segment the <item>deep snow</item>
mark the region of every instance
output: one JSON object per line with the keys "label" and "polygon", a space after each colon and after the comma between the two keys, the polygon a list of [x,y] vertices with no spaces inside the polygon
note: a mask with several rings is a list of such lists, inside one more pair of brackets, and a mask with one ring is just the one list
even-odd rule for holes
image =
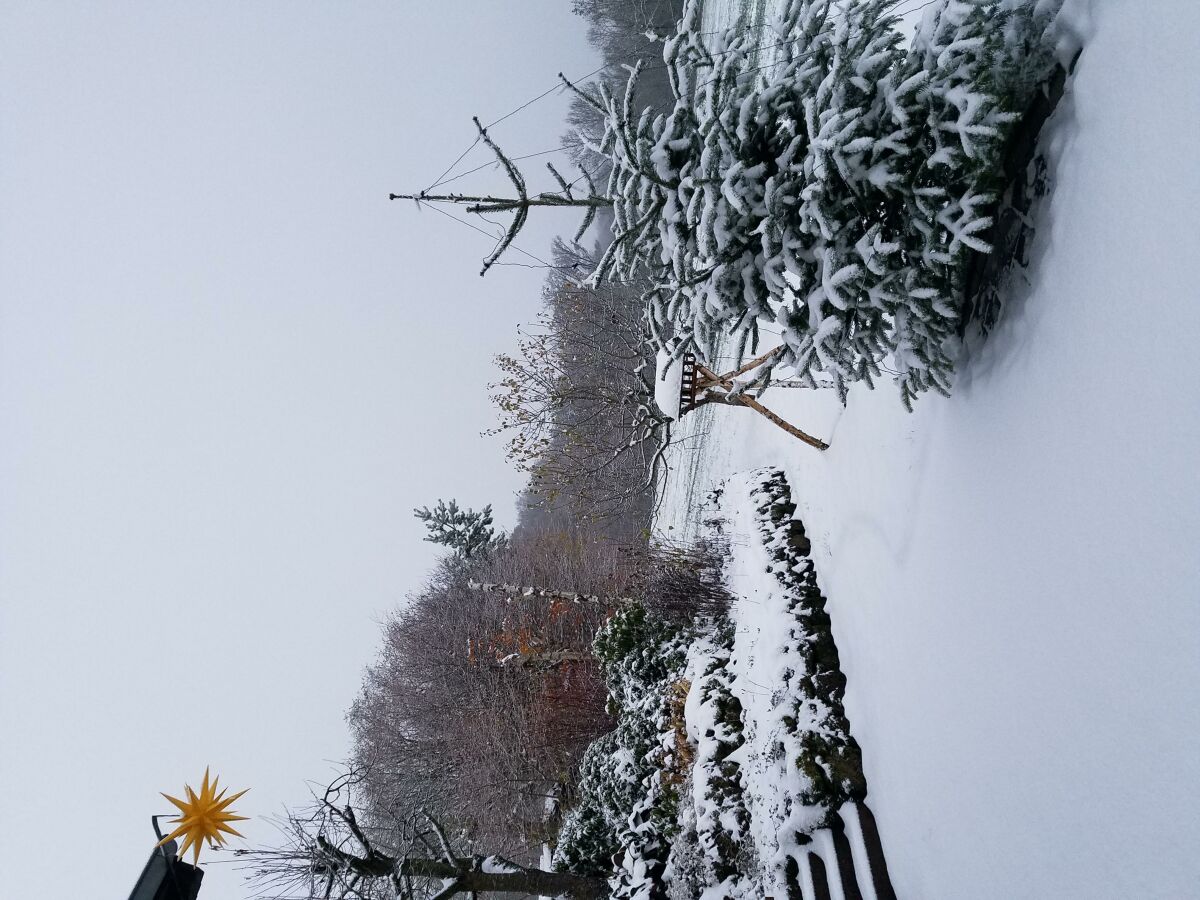
{"label": "deep snow", "polygon": [[1200,174],[1193,160],[1200,131],[1200,61],[1194,51],[1200,6],[1069,3],[1065,15],[1085,45],[1073,82],[1044,136],[1052,191],[1037,210],[1032,264],[1008,290],[1004,318],[988,340],[969,345],[952,399],[924,396],[908,415],[891,385],[854,389],[844,411],[830,391],[771,390],[764,402],[832,446],[825,454],[805,446],[748,410],[707,407],[685,418],[657,527],[677,538],[693,533],[704,493],[730,473],[772,463],[784,467],[810,537],[848,684],[845,706],[862,749],[870,793],[897,892],[904,898],[1188,897],[1200,882],[1200,718],[1195,697],[1200,680],[1200,387],[1192,357],[1200,334],[1200,296],[1191,271],[1200,254]]}

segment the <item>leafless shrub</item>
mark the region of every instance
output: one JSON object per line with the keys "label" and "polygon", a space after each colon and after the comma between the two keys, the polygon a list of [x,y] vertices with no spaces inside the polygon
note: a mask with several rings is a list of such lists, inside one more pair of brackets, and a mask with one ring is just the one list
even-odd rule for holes
{"label": "leafless shrub", "polygon": [[426,806],[446,822],[470,830],[495,851],[528,861],[544,835],[546,798],[564,793],[586,745],[612,725],[604,711],[605,691],[598,663],[590,655],[591,640],[607,612],[604,604],[538,600],[470,589],[471,580],[524,584],[548,584],[608,597],[624,593],[631,577],[615,544],[562,534],[531,534],[512,540],[487,559],[466,564],[450,559],[436,570],[427,586],[385,622],[383,644],[349,717],[354,737],[356,766],[364,773],[364,789],[374,812],[393,819]]}
{"label": "leafless shrub", "polygon": [[725,586],[722,573],[727,547],[721,537],[712,537],[693,544],[655,542],[643,549],[626,552],[637,575],[633,588],[649,608],[668,618],[689,620],[720,615],[728,610],[732,598]]}
{"label": "leafless shrub", "polygon": [[507,435],[506,453],[510,461],[530,474],[527,498],[549,509],[564,508],[585,527],[613,519],[635,520],[639,528],[646,527],[655,482],[671,432],[670,421],[654,403],[654,356],[648,345],[640,286],[611,284],[585,288],[577,280],[596,263],[581,247],[558,242],[552,250],[556,268],[549,273],[544,291],[545,309],[531,326],[524,329],[516,353],[496,356],[501,379],[489,386],[501,420],[492,433]]}
{"label": "leafless shrub", "polygon": [[550,895],[578,900],[598,900],[607,894],[604,879],[556,872],[526,866],[490,852],[486,857],[475,851],[465,831],[448,827],[427,809],[416,809],[401,817],[383,815],[362,804],[367,772],[351,767],[337,776],[323,792],[315,792],[310,807],[290,810],[276,822],[283,838],[279,847],[234,851],[253,886],[253,896],[265,900],[443,900],[494,894]]}

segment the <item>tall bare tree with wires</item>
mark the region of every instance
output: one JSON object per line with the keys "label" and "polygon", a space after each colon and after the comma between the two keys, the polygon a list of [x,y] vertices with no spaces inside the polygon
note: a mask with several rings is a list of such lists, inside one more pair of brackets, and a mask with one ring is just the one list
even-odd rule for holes
{"label": "tall bare tree with wires", "polygon": [[[506,230],[494,249],[484,260],[480,274],[484,275],[511,245],[527,221],[531,209],[537,207],[558,208],[571,207],[584,209],[584,215],[574,239],[579,240],[591,225],[600,209],[613,206],[611,199],[601,194],[586,168],[575,181],[568,182],[550,162],[547,167],[559,186],[558,190],[530,194],[524,176],[520,170],[492,139],[478,117],[472,117],[481,141],[491,150],[515,189],[515,196],[472,195],[456,193],[435,194],[425,190],[412,194],[389,194],[389,200],[408,199],[418,203],[446,203],[464,205],[467,211],[474,214],[511,213],[512,217]],[[586,191],[577,193],[577,186],[581,180]]]}

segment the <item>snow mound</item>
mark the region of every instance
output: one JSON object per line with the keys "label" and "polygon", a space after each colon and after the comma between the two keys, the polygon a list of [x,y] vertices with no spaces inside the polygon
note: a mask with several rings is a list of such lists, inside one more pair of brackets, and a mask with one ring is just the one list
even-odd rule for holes
{"label": "snow mound", "polygon": [[678,420],[680,416],[683,365],[681,359],[673,358],[667,352],[659,351],[656,358],[656,367],[654,387],[654,397],[656,404],[663,413],[673,420]]}

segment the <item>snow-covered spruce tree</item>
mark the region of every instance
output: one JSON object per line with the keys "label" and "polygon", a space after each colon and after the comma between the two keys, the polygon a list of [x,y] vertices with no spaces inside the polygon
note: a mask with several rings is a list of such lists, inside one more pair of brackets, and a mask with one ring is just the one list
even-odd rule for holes
{"label": "snow-covered spruce tree", "polygon": [[620,98],[602,86],[594,93],[580,92],[605,115],[606,131],[593,150],[611,160],[612,172],[605,194],[614,204],[614,240],[591,277],[625,279],[644,271],[654,285],[647,294],[653,340],[676,355],[692,349],[709,359],[730,335],[740,352],[757,341],[760,322],[777,326],[788,350],[776,362],[794,369],[800,380],[833,382],[843,394],[853,381],[872,381],[890,354],[905,404],[926,388],[948,391],[956,348],[963,275],[969,253],[985,253],[1000,154],[1015,115],[1050,69],[1046,35],[1059,0],[942,0],[931,9],[910,52],[902,50],[889,0],[789,0],[762,45],[744,29],[707,36],[699,28],[699,3],[689,2],[677,32],[663,47],[675,101],[670,111],[636,110],[637,66]]}
{"label": "snow-covered spruce tree", "polygon": [[[765,89],[765,120],[785,110],[785,132],[796,134],[766,184],[768,215],[761,229],[764,272],[772,318],[790,351],[784,363],[794,367],[800,379],[815,384],[817,373],[825,373],[843,396],[852,382],[861,380],[870,385],[890,347],[887,333],[889,314],[898,300],[894,288],[901,262],[895,233],[901,228],[887,195],[901,179],[895,157],[905,130],[888,112],[889,103],[899,108],[918,88],[917,80],[897,83],[895,76],[901,53],[886,0],[850,3],[836,15],[828,3],[793,3],[791,15],[817,16],[814,24],[803,27],[804,40],[792,42],[797,27],[780,22],[781,71]],[[808,72],[798,85],[792,71]]]}
{"label": "snow-covered spruce tree", "polygon": [[948,393],[957,345],[958,313],[971,254],[992,252],[988,237],[1003,179],[1002,156],[1013,125],[1029,104],[1033,91],[1048,78],[1054,64],[1049,38],[1061,0],[946,0],[931,8],[919,26],[899,76],[904,82],[921,81],[921,89],[891,111],[894,119],[905,122],[904,178],[901,182],[904,263],[900,302],[895,305],[889,342],[903,400],[909,407],[919,392],[931,388]]}
{"label": "snow-covered spruce tree", "polygon": [[426,507],[414,509],[414,516],[425,523],[428,533],[424,540],[450,547],[461,559],[470,559],[489,552],[499,540],[492,525],[492,513],[490,503],[478,512],[468,509],[461,509],[453,498],[448,502],[439,499],[433,510]]}

